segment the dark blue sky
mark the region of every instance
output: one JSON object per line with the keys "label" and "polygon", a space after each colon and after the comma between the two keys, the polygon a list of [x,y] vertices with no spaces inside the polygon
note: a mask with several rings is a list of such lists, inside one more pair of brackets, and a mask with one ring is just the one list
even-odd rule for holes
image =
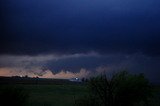
{"label": "dark blue sky", "polygon": [[[3,54],[7,53],[12,54],[37,54],[55,52],[62,53],[75,53],[92,51],[97,51],[101,53],[116,52],[132,53],[139,52],[143,52],[144,54],[155,55],[160,55],[160,49],[159,43],[160,33],[160,2],[157,0],[126,0],[61,0],[63,1],[57,0],[22,0],[1,0],[1,25],[2,29],[1,34],[1,48],[0,53]],[[30,48],[32,45],[32,49]]]}
{"label": "dark blue sky", "polygon": [[[160,54],[160,41],[159,43],[160,35],[160,0],[0,0],[0,29],[1,27],[0,36],[0,55],[13,55],[20,56],[27,55],[32,56],[52,54],[60,55],[64,55],[85,54],[92,52],[98,53],[98,54],[103,56],[105,58],[94,59],[90,57],[88,58],[87,62],[85,61],[82,62],[83,58],[78,59],[74,60],[74,59],[67,61],[68,66],[71,71],[75,67],[92,68],[98,66],[115,63],[117,64],[121,62],[117,56],[119,54],[127,56],[137,54],[144,55],[148,58],[152,58],[152,61],[158,62],[156,68],[156,73],[159,69],[158,64],[160,60],[155,60],[155,57],[159,58]],[[46,65],[48,67],[56,67],[57,64],[58,69],[66,63],[65,61],[61,62],[51,62]],[[118,60],[114,59],[115,62],[106,61],[109,59],[104,56],[113,54]],[[98,61],[93,64],[91,61]],[[76,62],[78,63],[76,65],[72,64]],[[82,65],[85,62],[87,64]]]}

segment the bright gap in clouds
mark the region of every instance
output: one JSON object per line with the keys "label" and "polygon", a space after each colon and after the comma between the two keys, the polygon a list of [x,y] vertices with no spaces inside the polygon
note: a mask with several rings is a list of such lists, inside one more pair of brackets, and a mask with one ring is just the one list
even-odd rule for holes
{"label": "bright gap in clouds", "polygon": [[52,78],[59,79],[64,79],[77,78],[75,77],[81,78],[89,76],[90,72],[90,71],[85,70],[87,69],[82,69],[78,72],[75,73],[75,72],[66,71],[62,70],[59,72],[54,74],[51,70],[43,70],[45,71],[40,70],[36,71],[37,70],[33,71],[27,71],[25,70],[24,72],[24,70],[12,68],[13,69],[7,68],[0,68],[0,76],[24,76],[28,75],[26,76],[31,77],[48,78]]}
{"label": "bright gap in clouds", "polygon": [[155,81],[159,81],[159,76],[160,74],[158,70],[159,70],[160,62],[159,64],[160,57],[155,57],[144,55],[140,53],[132,54],[106,54],[104,55],[93,52],[89,52],[91,53],[74,54],[66,55],[57,55],[51,54],[32,56],[20,55],[22,56],[8,55],[0,55],[0,76],[23,76],[27,75],[30,77],[37,77],[37,76],[41,78],[50,78],[69,79],[75,77],[81,78],[84,77],[88,77],[93,75],[97,75],[100,73],[104,72],[104,70],[109,74],[115,72],[115,71],[119,71],[123,69],[128,69],[129,72],[134,73],[144,73],[150,80]]}
{"label": "bright gap in clouds", "polygon": [[87,77],[91,71],[85,70],[87,69],[82,68],[78,70],[75,71],[77,72],[69,71],[67,70],[62,68],[62,69],[57,71],[51,70],[47,68],[47,64],[49,61],[53,61],[55,62],[60,60],[64,60],[74,58],[84,57],[93,56],[98,56],[98,54],[97,54],[93,52],[86,54],[82,54],[64,55],[60,55],[62,56],[50,54],[48,55],[29,56],[24,55],[24,56],[5,55],[1,55],[0,58],[0,76],[26,76],[26,75],[30,77],[50,78],[64,79],[68,79],[78,77],[78,78]]}

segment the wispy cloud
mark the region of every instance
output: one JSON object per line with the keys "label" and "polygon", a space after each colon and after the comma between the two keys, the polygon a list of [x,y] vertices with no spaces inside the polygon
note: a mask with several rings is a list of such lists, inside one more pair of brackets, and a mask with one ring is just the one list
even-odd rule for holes
{"label": "wispy cloud", "polygon": [[47,70],[45,74],[40,77],[47,78],[51,78],[64,79],[68,79],[78,77],[79,78],[88,77],[91,72],[92,71],[88,71],[85,69],[80,69],[80,71],[78,72],[74,72],[66,71],[62,70],[58,73],[53,74],[50,70]]}
{"label": "wispy cloud", "polygon": [[101,56],[98,53],[94,52],[89,52],[87,53],[82,53],[63,55],[52,54],[38,55],[33,56],[25,55],[0,55],[0,67],[8,66],[10,67],[14,66],[12,67],[16,66],[14,67],[19,66],[17,67],[21,66],[21,67],[30,65],[31,66],[33,65],[46,64],[46,62],[51,61],[55,61],[67,59],[73,58],[90,57],[94,57]]}

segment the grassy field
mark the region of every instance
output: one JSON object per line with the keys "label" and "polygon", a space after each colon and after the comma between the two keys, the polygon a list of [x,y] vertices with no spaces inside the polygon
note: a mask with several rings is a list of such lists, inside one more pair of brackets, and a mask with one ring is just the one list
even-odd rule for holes
{"label": "grassy field", "polygon": [[88,93],[87,92],[85,88],[85,86],[79,85],[25,85],[25,87],[29,92],[30,90],[30,95],[28,103],[28,106],[74,106],[75,104],[75,99],[76,99],[84,95],[86,94],[84,93]]}
{"label": "grassy field", "polygon": [[[11,89],[14,88],[21,88],[30,95],[27,96],[27,101],[25,105],[26,106],[76,106],[77,102],[78,99],[79,101],[79,98],[84,98],[88,94],[87,87],[85,84],[81,83],[73,83],[63,80],[52,80],[42,79],[38,79],[38,83],[36,79],[16,79],[8,78],[4,80],[1,80],[0,83],[0,94],[5,91],[7,91],[2,97],[0,97],[0,101],[3,97],[7,98],[7,102],[9,102],[12,100],[20,100],[18,99],[14,99],[17,97],[15,96],[9,96],[14,92],[18,92],[15,90],[8,92],[6,89],[7,88]],[[160,106],[160,86],[154,86],[154,98],[149,101],[150,106]],[[135,105],[138,106],[143,106],[141,105]],[[20,97],[21,99],[21,96]],[[8,99],[9,98],[11,99]]]}
{"label": "grassy field", "polygon": [[[76,102],[76,99],[82,97],[87,94],[87,90],[85,85],[81,83],[76,82],[72,82],[68,80],[56,79],[51,79],[33,78],[28,78],[22,77],[24,78],[18,77],[0,77],[0,95],[1,93],[1,92],[5,92],[5,93],[2,98],[7,98],[6,102],[7,101],[13,100],[12,99],[12,98],[16,98],[15,96],[16,95],[10,95],[15,92],[16,92],[16,89],[22,88],[28,94],[29,94],[26,106],[75,106]],[[9,89],[7,92],[6,88]],[[12,88],[17,88],[13,90],[12,89]],[[8,98],[8,97],[11,98],[10,100]],[[17,98],[21,98],[22,97],[17,97]],[[12,96],[14,97],[11,97]]]}
{"label": "grassy field", "polygon": [[[79,98],[83,97],[88,93],[87,89],[85,85],[77,84],[66,84],[62,85],[15,85],[13,86],[19,87],[25,89],[25,91],[29,92],[29,97],[27,101],[26,106],[76,106],[76,100]],[[151,102],[151,106],[159,106],[160,102],[160,86],[156,87],[155,86],[156,93],[156,97],[149,102]],[[0,85],[0,90],[4,89],[2,88],[10,87],[10,85]]]}
{"label": "grassy field", "polygon": [[[70,84],[67,84],[63,85],[15,85],[13,86],[19,87],[25,89],[25,91],[29,92],[29,98],[28,98],[26,106],[75,106],[76,102],[75,100],[79,98],[84,96],[87,92],[87,90],[85,86],[84,85],[76,84],[68,85]],[[1,85],[1,89],[3,89],[4,88],[9,85],[5,85],[5,87],[3,85],[3,88]]]}

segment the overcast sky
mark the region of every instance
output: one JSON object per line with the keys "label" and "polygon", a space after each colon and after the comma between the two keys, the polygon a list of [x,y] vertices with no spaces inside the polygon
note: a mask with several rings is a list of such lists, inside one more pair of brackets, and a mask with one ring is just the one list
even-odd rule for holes
{"label": "overcast sky", "polygon": [[[130,72],[139,73],[143,72],[153,81],[159,81],[160,75],[160,40],[160,0],[1,0],[0,3],[0,72],[1,75],[12,75],[12,72],[18,69],[23,72],[34,72],[34,70],[40,70],[40,74],[44,70],[49,70],[54,73],[62,72],[62,70],[77,73],[82,71],[79,70],[86,70],[83,72],[94,72],[99,69],[104,69],[109,71],[114,70],[128,69]],[[10,70],[6,74],[6,70]]]}

